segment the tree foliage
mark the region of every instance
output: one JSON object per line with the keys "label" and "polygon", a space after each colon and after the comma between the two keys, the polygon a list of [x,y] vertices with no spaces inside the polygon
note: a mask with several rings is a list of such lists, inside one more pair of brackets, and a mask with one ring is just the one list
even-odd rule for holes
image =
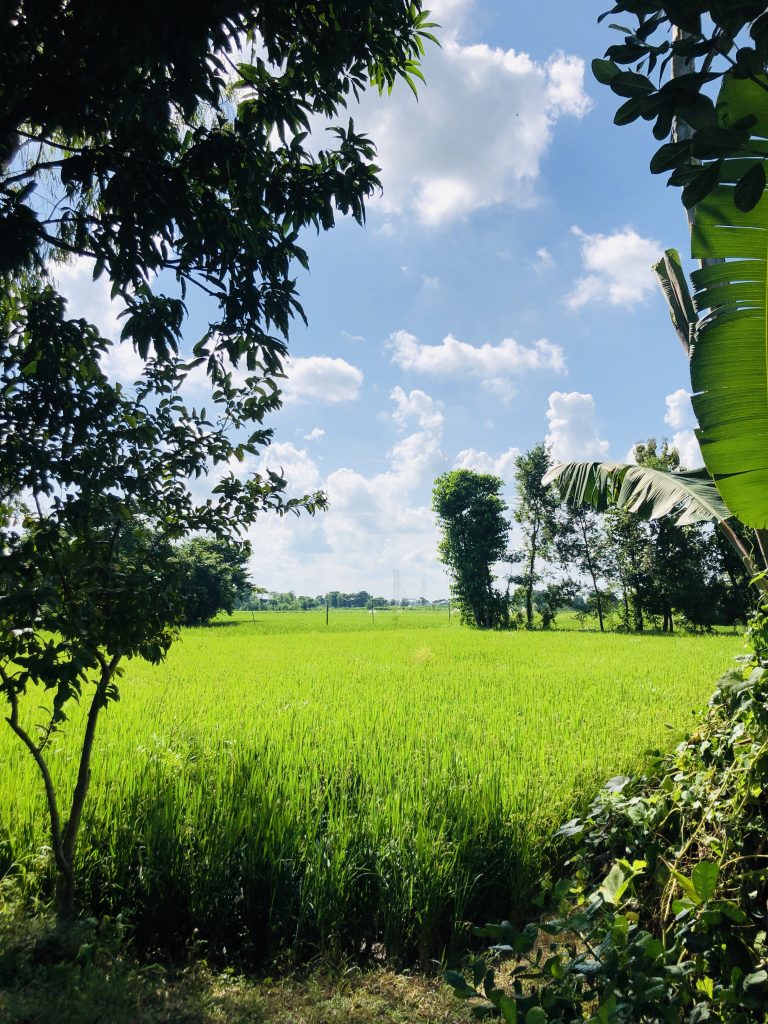
{"label": "tree foliage", "polygon": [[557,495],[551,491],[543,481],[552,464],[549,448],[543,443],[538,443],[529,451],[516,457],[514,478],[517,492],[514,519],[522,527],[523,541],[520,574],[516,577],[523,589],[525,601],[526,624],[529,629],[533,628],[534,610],[534,588],[541,578],[537,568],[543,560],[549,556],[556,531],[556,511],[558,503]]}
{"label": "tree foliage", "polygon": [[174,554],[182,579],[179,590],[183,603],[183,625],[190,626],[206,624],[221,610],[231,615],[239,598],[250,591],[251,585],[247,565],[251,550],[249,544],[239,544],[197,536],[176,547]]}
{"label": "tree foliage", "polygon": [[[768,88],[762,77],[768,64],[768,6],[761,0],[684,0],[671,3],[660,0],[620,0],[600,18],[617,17],[633,23],[613,25],[625,38],[607,49],[604,59],[594,59],[592,66],[597,80],[607,85],[622,101],[613,120],[620,126],[642,119],[653,123],[653,136],[661,143],[649,165],[654,174],[670,172],[669,185],[681,188],[685,207],[693,207],[722,182],[733,182],[731,200],[739,210],[750,211],[760,200],[766,185],[763,156],[752,138],[758,115],[752,107],[733,111],[724,119],[709,94],[711,85],[727,76],[733,82],[751,82],[759,91]],[[671,141],[665,141],[681,122],[688,128]],[[728,176],[729,160],[739,159],[736,177]],[[664,81],[664,73],[671,63],[678,73]]]}
{"label": "tree foliage", "polygon": [[[20,0],[4,18],[0,46],[0,502],[0,688],[10,704],[10,722],[38,764],[46,788],[54,854],[63,882],[59,908],[68,913],[73,904],[75,838],[87,790],[97,718],[116,692],[121,663],[128,657],[162,658],[180,615],[171,544],[199,530],[219,539],[240,534],[263,511],[313,511],[325,504],[322,494],[286,500],[282,476],[235,473],[232,469],[270,443],[264,418],[279,407],[282,367],[291,317],[303,316],[291,268],[308,264],[299,233],[331,228],[339,212],[363,222],[365,200],[378,186],[373,144],[349,123],[333,125],[323,147],[311,148],[306,134],[312,117],[334,118],[365,85],[391,88],[399,76],[412,84],[429,25],[419,3],[347,0],[330,8],[289,0],[258,4],[221,0],[205,5],[76,5]],[[113,343],[83,318],[71,318],[55,283],[57,261],[70,259],[109,281],[114,299],[123,307],[121,340],[135,349],[144,367],[134,388],[124,388],[104,372]],[[91,693],[78,782],[65,821],[44,760],[49,737],[65,720],[67,702]],[[37,739],[18,709],[26,691],[37,684],[51,693],[53,711]],[[207,327],[190,339],[186,314],[191,294],[206,300]],[[210,390],[202,407],[192,405],[184,388],[192,370],[204,371]],[[218,482],[203,486],[212,469]]]}
{"label": "tree foliage", "polygon": [[495,476],[462,469],[448,472],[437,478],[433,486],[432,505],[441,533],[438,550],[440,559],[448,568],[451,579],[451,594],[458,607],[462,621],[480,628],[498,628],[508,624],[507,598],[494,587],[493,566],[505,556],[509,524],[506,517],[507,506],[500,494],[504,482]]}

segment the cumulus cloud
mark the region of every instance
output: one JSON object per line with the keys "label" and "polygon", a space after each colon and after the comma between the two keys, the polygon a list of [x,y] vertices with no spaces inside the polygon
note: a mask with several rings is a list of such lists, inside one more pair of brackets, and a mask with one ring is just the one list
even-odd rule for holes
{"label": "cumulus cloud", "polygon": [[101,365],[105,374],[113,380],[125,384],[131,384],[139,380],[142,375],[145,364],[134,348],[132,342],[124,341],[116,344],[108,349],[101,360]]}
{"label": "cumulus cloud", "polygon": [[319,441],[325,434],[325,430],[319,427],[315,427],[310,431],[306,434],[303,435],[303,439],[309,441]]}
{"label": "cumulus cloud", "polygon": [[387,450],[381,469],[370,474],[342,465],[323,478],[307,451],[288,444],[273,445],[257,468],[283,466],[293,494],[319,487],[328,494],[329,510],[309,521],[308,517],[279,521],[267,516],[249,532],[255,549],[253,564],[254,575],[263,585],[284,588],[289,585],[313,593],[318,589],[373,589],[378,593],[388,594],[394,568],[401,570],[402,594],[409,594],[409,579],[425,579],[433,594],[446,592],[446,585],[435,561],[437,533],[429,502],[432,479],[449,464],[441,449],[443,417],[438,404],[424,391],[395,388],[391,393],[391,420],[402,430],[413,423],[418,428],[400,438]]}
{"label": "cumulus cloud", "polygon": [[549,397],[547,413],[549,432],[546,437],[546,443],[551,446],[553,459],[557,461],[584,460],[600,460],[607,458],[609,447],[608,441],[600,438],[598,432],[595,403],[592,395],[576,392],[563,393],[555,390]]}
{"label": "cumulus cloud", "polygon": [[567,373],[564,353],[561,347],[541,338],[528,347],[510,338],[503,339],[497,346],[487,343],[477,347],[462,341],[449,334],[438,345],[422,344],[417,337],[403,330],[390,334],[387,344],[392,351],[392,361],[404,369],[442,377],[468,376],[478,378],[486,389],[508,403],[516,391],[508,378],[536,370],[548,370],[560,373]]}
{"label": "cumulus cloud", "polygon": [[655,240],[643,237],[630,227],[609,235],[585,233],[575,225],[571,230],[581,240],[581,253],[585,274],[576,280],[574,287],[565,300],[568,307],[575,310],[594,303],[631,307],[646,300],[656,287],[651,267],[662,255],[662,245]]}
{"label": "cumulus cloud", "polygon": [[324,356],[313,356],[288,359],[286,366],[287,378],[284,389],[285,401],[319,401],[329,403],[336,403],[356,400],[359,396],[364,377],[360,369],[343,359]]}
{"label": "cumulus cloud", "polygon": [[[292,496],[300,496],[320,489],[321,475],[318,467],[306,450],[298,448],[290,442],[276,442],[270,446],[256,463],[256,470],[262,474],[269,470],[284,475],[288,484],[287,495]],[[244,463],[244,471],[250,468]]]}
{"label": "cumulus cloud", "polygon": [[687,429],[675,433],[671,439],[671,443],[677,450],[680,456],[681,464],[685,469],[693,469],[698,468],[704,465],[699,444],[693,429]]}
{"label": "cumulus cloud", "polygon": [[104,274],[97,280],[93,279],[94,260],[79,255],[72,262],[52,264],[49,269],[60,292],[68,301],[67,315],[73,318],[84,318],[97,327],[103,337],[113,340],[118,338],[121,327],[118,317],[123,308],[122,303],[112,300],[108,276]]}
{"label": "cumulus cloud", "polygon": [[499,477],[508,484],[512,481],[515,468],[515,460],[520,454],[520,450],[513,446],[495,458],[487,452],[471,448],[460,451],[455,458],[454,469],[468,469],[483,473],[488,473]]}
{"label": "cumulus cloud", "polygon": [[688,469],[700,468],[703,464],[700,447],[693,428],[696,422],[691,403],[690,394],[684,389],[680,388],[665,397],[666,412],[663,421],[676,431],[671,438],[671,444],[678,450],[682,465]]}
{"label": "cumulus cloud", "polygon": [[686,390],[681,388],[666,396],[665,402],[666,406],[666,412],[663,421],[674,429],[681,429],[690,425],[693,417],[690,395]]}
{"label": "cumulus cloud", "polygon": [[388,217],[407,214],[425,226],[438,226],[500,203],[526,207],[536,202],[536,183],[558,119],[584,116],[592,105],[584,90],[584,62],[580,57],[559,53],[540,63],[526,53],[491,47],[482,43],[462,45],[458,35],[466,4],[446,3],[440,16],[448,18],[448,30],[441,32],[442,47],[429,46],[422,67],[428,84],[419,86],[418,104],[406,88],[397,87],[391,96],[381,98],[371,89],[364,95],[354,122],[376,140],[384,194],[371,205]]}
{"label": "cumulus cloud", "polygon": [[442,427],[444,417],[439,408],[440,404],[423,391],[416,388],[407,394],[400,386],[396,386],[390,393],[390,398],[395,404],[395,408],[392,413],[392,418],[396,425],[402,429],[406,426],[409,420],[415,420],[422,429],[436,431]]}
{"label": "cumulus cloud", "polygon": [[57,288],[67,301],[67,315],[71,318],[83,318],[95,325],[103,337],[116,343],[104,355],[101,360],[102,369],[111,379],[126,384],[130,384],[141,378],[145,362],[138,356],[130,342],[117,342],[121,329],[119,315],[124,307],[122,303],[112,300],[109,279],[103,274],[98,280],[93,279],[94,260],[79,255],[72,262],[51,264],[49,269]]}

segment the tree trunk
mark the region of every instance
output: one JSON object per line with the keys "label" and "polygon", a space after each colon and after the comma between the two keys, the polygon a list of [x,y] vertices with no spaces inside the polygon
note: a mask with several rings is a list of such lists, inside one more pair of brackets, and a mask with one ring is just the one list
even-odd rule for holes
{"label": "tree trunk", "polygon": [[593,589],[595,596],[599,621],[600,631],[604,633],[604,624],[601,598],[596,578],[586,530],[582,522],[582,535],[588,568],[592,581]]}
{"label": "tree trunk", "polygon": [[526,595],[526,607],[527,627],[529,630],[533,628],[533,599],[534,573],[536,556],[537,538],[537,528],[534,526],[533,532],[531,538],[531,550],[529,562],[528,581]]}
{"label": "tree trunk", "polygon": [[633,607],[635,631],[638,633],[644,633],[644,621],[642,607],[642,602],[638,593],[636,591],[633,595]]}

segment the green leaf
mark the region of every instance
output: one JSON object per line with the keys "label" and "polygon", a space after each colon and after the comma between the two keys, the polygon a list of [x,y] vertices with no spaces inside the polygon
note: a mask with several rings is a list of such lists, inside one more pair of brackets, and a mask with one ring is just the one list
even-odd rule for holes
{"label": "green leaf", "polygon": [[517,1024],[518,1016],[517,1004],[513,998],[503,994],[499,1001],[499,1007],[505,1024]]}
{"label": "green leaf", "polygon": [[702,168],[683,189],[682,200],[688,210],[693,207],[712,192],[719,182],[720,178],[721,161],[716,160]]}
{"label": "green leaf", "polygon": [[641,115],[645,98],[634,97],[628,100],[618,108],[614,116],[614,123],[618,126],[628,125],[638,119]]}
{"label": "green leaf", "polygon": [[732,513],[723,501],[714,484],[704,471],[673,473],[622,463],[573,462],[556,465],[542,478],[545,485],[556,481],[563,499],[578,504],[590,504],[600,512],[612,507],[619,507],[649,520],[674,512],[678,526],[708,521],[721,522],[731,517]]}
{"label": "green leaf", "polygon": [[594,59],[591,65],[592,71],[595,78],[600,84],[608,85],[614,77],[620,73],[619,67],[612,61],[601,59]]}
{"label": "green leaf", "polygon": [[672,875],[676,880],[687,897],[693,904],[697,905],[702,902],[693,880],[683,874],[675,869],[670,869]]}
{"label": "green leaf", "polygon": [[691,878],[695,890],[701,901],[704,902],[710,900],[716,891],[719,868],[717,863],[712,861],[702,861],[693,868]]}
{"label": "green leaf", "polygon": [[467,981],[461,973],[453,970],[445,971],[444,978],[445,982],[453,988],[455,996],[460,999],[476,998],[478,994],[475,989],[468,985]]}
{"label": "green leaf", "polygon": [[621,869],[618,865],[614,864],[608,874],[599,888],[599,891],[606,903],[617,905],[628,886],[629,882]]}
{"label": "green leaf", "polygon": [[690,355],[690,346],[694,339],[698,321],[698,313],[691,297],[687,281],[678,252],[673,249],[665,250],[664,258],[652,267],[666,298],[673,324],[687,354]]}
{"label": "green leaf", "polygon": [[761,199],[766,187],[766,178],[764,163],[760,161],[752,166],[742,177],[737,184],[734,191],[734,201],[737,208],[743,212],[750,212]]}
{"label": "green leaf", "polygon": [[646,76],[630,71],[622,71],[612,77],[609,84],[611,88],[617,95],[627,97],[642,97],[651,94],[655,91],[655,86]]}
{"label": "green leaf", "polygon": [[691,146],[690,139],[685,141],[668,143],[660,147],[651,159],[650,166],[651,172],[655,174],[670,170],[677,166],[681,161],[685,161],[690,158]]}
{"label": "green leaf", "polygon": [[[691,352],[692,403],[699,423],[698,436],[704,462],[727,506],[746,526],[768,529],[768,299],[768,202],[765,191],[753,208],[746,212],[735,207],[735,189],[722,184],[698,204],[695,212],[692,239],[692,257],[703,260],[724,259],[728,262],[704,267],[692,275],[696,307],[705,313],[699,324],[696,343]],[[768,133],[768,93],[754,82],[726,77],[718,99],[718,113],[736,120],[753,113],[759,119],[752,132],[764,138]]]}
{"label": "green leaf", "polygon": [[548,1020],[548,1017],[545,1011],[540,1007],[533,1007],[526,1013],[525,1024],[547,1024]]}

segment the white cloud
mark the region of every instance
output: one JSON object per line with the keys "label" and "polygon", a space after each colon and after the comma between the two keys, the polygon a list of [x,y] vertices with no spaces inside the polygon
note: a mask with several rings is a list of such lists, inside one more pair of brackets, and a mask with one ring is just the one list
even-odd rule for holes
{"label": "white cloud", "polygon": [[366,340],[363,335],[355,334],[342,330],[341,335],[345,340],[355,342],[365,342]]}
{"label": "white cloud", "polygon": [[527,207],[536,203],[536,183],[557,122],[563,116],[582,118],[592,105],[584,90],[584,61],[579,57],[559,53],[540,63],[525,53],[478,44],[462,45],[457,35],[466,4],[443,4],[444,16],[449,17],[449,31],[441,33],[442,47],[428,46],[422,67],[428,84],[419,84],[418,104],[407,88],[398,86],[391,96],[380,97],[371,89],[363,96],[360,110],[354,114],[356,125],[376,140],[384,194],[370,205],[389,217],[405,213],[426,226],[437,226],[499,204]]}
{"label": "white cloud", "polygon": [[592,395],[576,392],[564,393],[557,391],[550,394],[547,415],[549,426],[549,432],[546,437],[546,443],[551,446],[553,459],[557,461],[584,460],[599,460],[607,458],[609,447],[608,441],[600,438],[597,431],[595,402]]}
{"label": "white cloud", "polygon": [[503,404],[510,405],[513,399],[517,395],[517,390],[506,377],[496,377],[483,380],[482,384],[485,390],[486,390],[501,400]]}
{"label": "white cloud", "polygon": [[361,370],[343,359],[324,356],[313,356],[288,359],[286,366],[287,378],[284,389],[285,401],[308,401],[312,400],[333,403],[356,400],[359,396],[364,377]]}
{"label": "white cloud", "polygon": [[[288,485],[286,493],[290,496],[299,496],[315,491],[320,487],[321,475],[318,467],[305,449],[298,449],[290,442],[275,442],[265,452],[256,464],[256,470],[263,474],[267,469],[284,475]],[[242,463],[246,471],[249,467],[246,463]]]}
{"label": "white cloud", "polygon": [[319,427],[315,427],[310,431],[306,434],[303,435],[303,439],[309,441],[317,441],[321,439],[325,434],[325,430]]}
{"label": "white cloud", "polygon": [[104,373],[109,377],[124,384],[132,384],[141,378],[145,364],[134,348],[132,342],[126,341],[111,346],[102,358],[101,363]]}
{"label": "white cloud", "polygon": [[495,458],[486,451],[480,451],[472,448],[463,450],[458,453],[454,462],[454,469],[470,469],[478,472],[492,474],[501,478],[506,484],[511,485],[515,468],[515,461],[521,452],[517,447],[512,447]]}
{"label": "white cloud", "polygon": [[666,396],[665,400],[666,406],[666,413],[663,421],[676,430],[689,427],[693,419],[693,414],[690,395],[686,390],[681,388]]}
{"label": "white cloud", "polygon": [[72,318],[84,318],[95,325],[103,336],[111,340],[116,340],[119,336],[121,328],[118,316],[124,307],[122,303],[112,300],[108,275],[104,274],[97,280],[93,280],[94,260],[79,255],[70,263],[57,263],[49,265],[49,269],[60,292],[68,301],[67,315]]}
{"label": "white cloud", "polygon": [[681,465],[688,469],[692,469],[700,467],[704,464],[699,444],[693,429],[696,422],[692,407],[690,393],[681,387],[665,397],[666,412],[663,421],[676,431],[671,439],[671,443],[677,450],[680,456]]}
{"label": "white cloud", "polygon": [[390,399],[395,402],[395,408],[392,414],[392,419],[402,430],[410,419],[415,419],[420,427],[425,430],[438,431],[442,426],[444,418],[438,403],[423,391],[416,389],[407,394],[400,386],[396,386],[390,393]]}
{"label": "white cloud", "polygon": [[567,373],[563,349],[545,339],[540,339],[527,347],[510,338],[503,339],[498,345],[484,344],[478,347],[462,341],[449,334],[437,345],[422,344],[417,337],[403,330],[390,334],[387,344],[393,351],[392,360],[404,369],[436,376],[470,376],[479,378],[487,390],[508,402],[514,394],[514,389],[508,378],[534,370],[550,370],[561,373]]}
{"label": "white cloud", "polygon": [[50,264],[49,269],[57,288],[67,301],[67,316],[71,318],[83,318],[95,325],[103,337],[116,343],[102,357],[101,362],[104,372],[112,379],[128,385],[136,381],[142,376],[144,363],[130,342],[117,342],[122,326],[118,316],[124,307],[121,302],[112,301],[109,277],[105,274],[93,281],[94,260],[79,255],[71,262]]}
{"label": "white cloud", "polygon": [[552,269],[557,265],[551,253],[546,247],[540,247],[536,252],[536,259],[532,264],[535,271],[540,274]]}
{"label": "white cloud", "polygon": [[609,235],[588,234],[575,226],[571,230],[581,241],[581,251],[585,274],[576,280],[573,290],[565,297],[568,307],[575,310],[591,303],[599,303],[630,307],[647,299],[656,287],[651,267],[662,255],[662,245],[655,240],[642,237],[633,228],[627,228]]}
{"label": "white cloud", "polygon": [[329,495],[329,510],[312,519],[278,521],[267,516],[249,532],[254,544],[254,576],[263,585],[282,588],[290,586],[307,593],[336,587],[347,590],[365,588],[385,595],[391,592],[393,568],[401,570],[401,593],[420,592],[420,577],[426,577],[428,590],[435,596],[446,593],[448,587],[435,561],[437,534],[429,500],[433,478],[449,464],[441,449],[443,417],[436,402],[423,391],[394,388],[390,396],[393,403],[392,419],[402,429],[410,422],[418,423],[419,429],[399,439],[387,452],[381,469],[369,475],[342,465],[322,479],[308,453],[289,444],[272,445],[261,465],[283,466],[293,494],[319,486]]}
{"label": "white cloud", "polygon": [[693,430],[690,429],[676,432],[671,439],[671,443],[677,450],[680,456],[681,465],[687,469],[693,469],[701,467],[704,463],[698,441]]}

